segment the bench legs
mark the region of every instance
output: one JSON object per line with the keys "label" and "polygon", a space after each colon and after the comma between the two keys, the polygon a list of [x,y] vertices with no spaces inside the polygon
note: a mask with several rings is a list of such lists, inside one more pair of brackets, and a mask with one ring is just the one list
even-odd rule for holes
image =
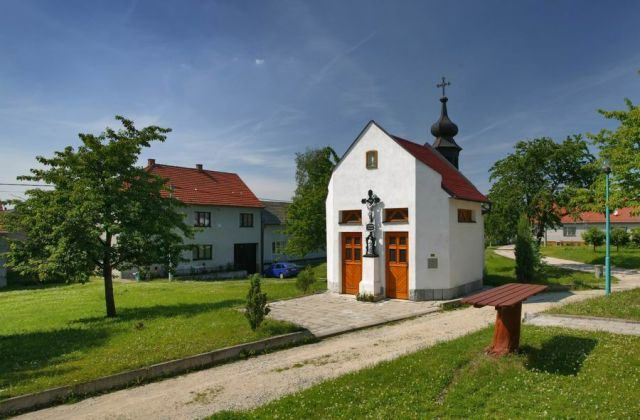
{"label": "bench legs", "polygon": [[515,305],[507,307],[497,307],[496,310],[497,313],[492,344],[487,350],[488,354],[500,356],[517,351],[519,347],[521,320],[521,316],[522,302]]}

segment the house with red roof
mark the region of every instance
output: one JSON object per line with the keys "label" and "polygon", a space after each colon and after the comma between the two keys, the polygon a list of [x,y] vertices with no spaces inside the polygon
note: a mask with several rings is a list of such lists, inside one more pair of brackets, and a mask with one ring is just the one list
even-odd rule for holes
{"label": "house with red roof", "polygon": [[[605,229],[605,214],[596,212],[583,212],[576,217],[566,214],[561,218],[562,226],[556,229],[548,229],[545,233],[545,242],[550,245],[570,245],[583,243],[582,234],[591,227],[596,227],[604,231]],[[611,228],[620,228],[629,231],[633,229],[640,228],[640,214],[637,214],[637,209],[628,207],[611,210],[610,217]]]}
{"label": "house with red roof", "polygon": [[383,297],[415,300],[449,299],[481,287],[484,267],[484,241],[483,212],[489,201],[460,171],[458,165],[461,148],[454,139],[459,129],[447,116],[447,97],[442,96],[440,117],[430,130],[436,140],[432,144],[420,144],[389,133],[373,120],[369,122],[348,149],[332,173],[326,202],[328,287],[334,293],[354,294],[376,299]]}
{"label": "house with red roof", "polygon": [[168,190],[163,194],[172,196],[184,204],[183,210],[187,223],[195,227],[195,237],[186,241],[192,246],[192,250],[181,255],[185,261],[176,268],[178,275],[211,271],[240,270],[250,274],[261,270],[261,213],[264,206],[242,179],[236,174],[205,169],[201,163],[190,168],[157,163],[154,159],[149,159],[145,169],[149,172],[165,179]]}

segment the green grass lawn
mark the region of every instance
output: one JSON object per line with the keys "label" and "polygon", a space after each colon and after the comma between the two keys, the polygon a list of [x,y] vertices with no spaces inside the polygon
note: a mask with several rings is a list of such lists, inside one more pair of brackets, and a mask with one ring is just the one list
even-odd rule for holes
{"label": "green grass lawn", "polygon": [[[575,290],[579,290],[600,288],[604,288],[604,278],[596,279],[593,273],[582,272],[546,265],[543,270],[543,273],[532,283],[542,284],[546,284],[553,287],[564,287]],[[485,271],[484,284],[487,285],[497,286],[517,281],[515,277],[515,261],[508,258],[497,255],[490,248],[485,251]],[[613,279],[614,283],[618,280]]]}
{"label": "green grass lawn", "polygon": [[[597,248],[595,253],[592,246],[548,246],[546,247],[541,247],[541,253],[546,256],[550,256],[592,264],[604,264],[605,254],[605,247],[603,246]],[[618,252],[615,246],[611,246],[611,262],[612,266],[616,267],[634,269],[640,269],[640,248],[628,247],[622,247]]]}
{"label": "green grass lawn", "polygon": [[[248,288],[248,280],[207,282],[201,281],[162,281],[115,283],[115,298],[118,314],[117,319],[106,319],[102,279],[95,279],[89,283],[33,289],[0,292],[0,399],[63,385],[80,382],[126,370],[297,330],[295,325],[269,320],[258,331],[252,332],[243,314],[237,308],[243,306]],[[295,287],[295,279],[270,279],[263,281],[263,289],[271,300],[293,297],[301,294]],[[310,292],[326,289],[326,264],[316,267],[319,278]]]}
{"label": "green grass lawn", "polygon": [[619,318],[635,320],[640,322],[640,288],[627,291],[613,293],[609,296],[598,297],[553,308],[548,311],[550,312],[564,314]]}
{"label": "green grass lawn", "polygon": [[562,418],[636,418],[640,410],[640,337],[527,326],[522,329],[521,354],[496,359],[485,355],[483,350],[491,340],[491,328],[425,349],[418,352],[322,383],[248,412],[218,414],[213,418],[285,418],[289,419],[366,418],[535,418],[541,417]]}

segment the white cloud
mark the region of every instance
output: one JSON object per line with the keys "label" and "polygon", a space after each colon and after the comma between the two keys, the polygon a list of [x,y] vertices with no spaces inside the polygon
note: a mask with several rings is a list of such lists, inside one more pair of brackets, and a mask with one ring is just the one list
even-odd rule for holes
{"label": "white cloud", "polygon": [[261,58],[256,58],[255,60],[255,64],[258,66],[260,66],[264,64],[265,63],[265,59]]}

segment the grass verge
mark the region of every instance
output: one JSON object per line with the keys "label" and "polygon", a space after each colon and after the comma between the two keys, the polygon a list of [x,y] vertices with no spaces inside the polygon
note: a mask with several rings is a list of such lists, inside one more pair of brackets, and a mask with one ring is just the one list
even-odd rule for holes
{"label": "grass verge", "polygon": [[640,321],[640,288],[627,291],[613,293],[609,296],[605,296],[597,297],[557,307],[553,307],[547,312],[562,314],[617,318]]}
{"label": "grass verge", "polygon": [[548,416],[553,418],[636,417],[640,407],[638,378],[640,374],[640,337],[525,326],[522,333],[522,350],[520,354],[497,359],[485,355],[483,350],[491,339],[491,328],[362,370],[327,381],[248,412],[228,412],[216,414],[212,418],[319,418],[527,418]]}
{"label": "grass verge", "polygon": [[[605,256],[605,250],[604,246],[598,247],[594,253],[593,246],[549,246],[540,248],[543,255],[548,256],[591,264],[604,264]],[[617,250],[615,246],[611,246],[611,263],[613,267],[633,269],[640,269],[640,248],[624,247]]]}
{"label": "grass verge", "polygon": [[[242,312],[236,309],[244,304],[249,281],[241,280],[217,282],[187,281],[115,282],[114,289],[118,317],[114,319],[105,318],[103,283],[98,278],[88,283],[37,289],[17,290],[0,293],[0,356],[0,399],[93,379],[106,375],[294,331],[298,329],[295,325],[269,319],[255,333],[251,330]],[[302,295],[295,287],[295,279],[264,279],[263,288],[271,301]],[[326,288],[326,281],[317,280],[310,293]]]}

